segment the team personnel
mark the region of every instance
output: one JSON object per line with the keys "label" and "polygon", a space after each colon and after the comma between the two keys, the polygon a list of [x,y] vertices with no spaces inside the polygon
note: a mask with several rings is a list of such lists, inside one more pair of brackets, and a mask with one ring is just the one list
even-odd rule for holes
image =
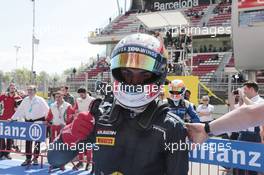
{"label": "team personnel", "polygon": [[[13,83],[11,83],[8,88],[7,93],[1,94],[0,97],[0,103],[4,104],[3,105],[3,112],[1,116],[0,115],[0,120],[6,120],[10,119],[15,112],[15,110],[19,102],[22,101],[22,98],[17,94],[15,84]],[[14,142],[10,139],[2,139],[1,137],[0,142],[0,149],[3,150],[11,150],[12,142]],[[10,154],[9,152],[1,152],[0,155],[0,159],[11,159]]]}
{"label": "team personnel", "polygon": [[200,117],[201,122],[205,123],[208,122],[212,121],[213,119],[213,115],[212,115],[214,111],[214,106],[210,104],[209,105],[210,100],[209,96],[203,96],[201,100],[202,104],[201,104],[197,107],[197,111]]}
{"label": "team personnel", "polygon": [[[45,120],[45,116],[47,116],[49,109],[48,105],[45,100],[41,97],[40,97],[36,95],[37,90],[35,85],[31,85],[27,88],[28,96],[24,98],[22,102],[12,117],[11,120],[19,120],[23,119],[27,122],[44,122]],[[21,165],[21,166],[25,166],[30,165],[33,161],[33,165],[38,165],[38,155],[40,152],[40,142],[35,142],[34,149],[34,153],[35,155],[32,161],[31,159],[32,157],[32,141],[26,141],[26,150],[27,156],[26,154],[26,159]]]}
{"label": "team personnel", "polygon": [[[161,88],[165,81],[167,56],[164,53],[164,47],[158,39],[152,36],[144,34],[134,34],[126,37],[119,42],[112,53],[111,60],[111,70],[114,80],[114,91],[115,101],[109,116],[96,116],[96,122],[93,126],[94,118],[93,113],[81,113],[76,118],[71,125],[65,127],[62,132],[61,137],[55,144],[65,143],[70,144],[75,144],[81,141],[96,143],[94,147],[99,149],[93,150],[94,156],[95,174],[118,174],[133,175],[137,174],[152,175],[176,175],[188,175],[188,150],[181,150],[177,149],[173,151],[165,146],[174,143],[185,142],[186,132],[183,126],[177,122],[176,118],[167,115],[167,108],[163,108],[164,105],[158,106],[156,99],[159,95]],[[48,151],[48,162],[52,165],[58,167],[70,161],[79,151],[53,150]]]}
{"label": "team personnel", "polygon": [[[90,92],[87,92],[86,88],[82,87],[80,87],[77,91],[77,92],[79,95],[79,96],[76,100],[74,107],[75,113],[77,114],[81,112],[89,112],[89,106],[90,106],[92,101],[96,99],[91,96]],[[76,168],[82,168],[83,166],[84,155],[86,155],[88,164],[86,167],[88,168],[88,166],[90,167],[92,166],[91,162],[92,158],[92,154],[91,150],[88,150],[88,151],[84,153],[80,153],[79,156],[79,162],[76,166]]]}
{"label": "team personnel", "polygon": [[184,97],[184,99],[190,102],[194,109],[196,112],[196,106],[192,103],[190,101],[191,95],[191,91],[188,89],[186,89]]}
{"label": "team personnel", "polygon": [[186,89],[184,97],[185,100],[190,101],[191,93],[192,92],[188,89]]}
{"label": "team personnel", "polygon": [[168,99],[169,109],[170,107],[170,112],[171,112],[177,115],[186,121],[190,121],[196,123],[196,122],[200,122],[199,117],[195,110],[194,109],[192,104],[188,101],[184,99],[186,88],[184,82],[181,80],[177,80],[177,79],[170,82],[168,87],[170,96]]}
{"label": "team personnel", "polygon": [[46,121],[51,124],[51,142],[59,135],[60,131],[65,125],[70,123],[72,120],[73,111],[72,106],[68,103],[64,101],[63,97],[63,93],[60,91],[57,92],[53,94],[55,101],[55,102],[51,104],[48,114],[46,118]]}
{"label": "team personnel", "polygon": [[89,107],[91,103],[94,99],[91,95],[88,94],[86,88],[82,87],[80,87],[77,91],[77,92],[79,95],[79,96],[76,100],[74,107],[74,109],[76,113],[83,112],[87,112],[89,111]]}
{"label": "team personnel", "polygon": [[73,106],[75,102],[73,95],[72,96],[69,92],[69,87],[67,86],[62,86],[61,89],[62,93],[63,91],[64,96],[64,100],[69,103]]}

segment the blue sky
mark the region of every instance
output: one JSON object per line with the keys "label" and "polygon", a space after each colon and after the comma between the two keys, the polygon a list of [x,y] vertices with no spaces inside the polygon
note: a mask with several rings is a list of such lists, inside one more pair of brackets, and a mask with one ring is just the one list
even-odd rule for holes
{"label": "blue sky", "polygon": [[[117,13],[117,7],[116,0],[36,0],[36,37],[41,40],[36,49],[35,63],[34,67],[37,72],[44,70],[50,73],[61,73],[66,69],[75,66],[80,66],[81,62],[86,63],[91,56],[96,56],[97,53],[104,50],[104,46],[89,45],[87,41],[88,32],[96,29],[94,28],[103,27],[108,21],[109,17]],[[18,68],[25,67],[29,69],[31,68],[31,48],[32,26],[32,4],[31,0],[0,0],[0,70],[5,71],[10,71],[15,68],[15,63],[16,57],[14,45],[18,45],[21,46],[18,56]]]}

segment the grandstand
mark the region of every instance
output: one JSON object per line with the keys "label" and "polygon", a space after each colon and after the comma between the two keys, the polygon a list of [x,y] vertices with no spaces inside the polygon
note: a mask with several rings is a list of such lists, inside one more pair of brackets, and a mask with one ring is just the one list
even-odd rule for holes
{"label": "grandstand", "polygon": [[135,33],[139,31],[140,25],[142,25],[142,24],[136,17],[136,13],[134,12],[129,12],[125,14],[117,17],[114,21],[104,28],[101,32],[102,35],[120,35],[130,33]]}
{"label": "grandstand", "polygon": [[205,14],[207,13],[209,5],[201,5],[201,6],[190,8],[186,10],[184,10],[185,15],[188,17],[190,17],[190,20],[193,26],[199,26],[199,23]]}
{"label": "grandstand", "polygon": [[101,58],[95,63],[97,64],[92,65],[84,70],[78,73],[78,74],[67,78],[66,82],[67,82],[72,90],[77,91],[77,89],[81,86],[85,85],[89,89],[94,92],[96,80],[97,81],[108,82],[110,82],[110,75],[109,66],[107,62],[106,63],[106,58]]}
{"label": "grandstand", "polygon": [[[145,33],[150,33],[154,31],[160,31],[169,50],[170,60],[171,65],[174,69],[169,69],[175,71],[170,73],[175,73],[177,68],[185,74],[183,75],[194,75],[199,76],[201,82],[205,83],[209,86],[216,83],[227,82],[225,71],[227,68],[236,74],[235,62],[232,45],[231,33],[224,33],[226,34],[216,33],[198,34],[186,33],[182,35],[175,34],[168,38],[167,31],[162,28],[149,28],[143,21],[139,19],[138,15],[150,15],[156,13],[158,10],[153,6],[152,1],[133,0],[131,6],[130,10],[124,12],[111,21],[111,23],[107,25],[98,32],[94,32],[88,37],[88,41],[92,44],[103,44],[107,46],[107,51],[106,56],[110,56],[111,51],[117,42],[125,36],[129,34],[138,32]],[[232,1],[227,0],[213,1],[201,0],[197,6],[177,8],[173,9],[165,9],[165,12],[181,12],[189,22],[189,26],[202,28],[205,27],[231,27],[231,12]],[[110,80],[110,78],[103,78],[110,76],[107,72],[110,69],[99,69],[94,67],[80,73],[74,77],[69,78],[68,82],[84,81],[88,78],[88,81],[94,82],[101,76],[100,80]],[[258,73],[257,78],[258,82],[264,82],[264,73]],[[226,93],[227,89],[225,88],[221,90]]]}
{"label": "grandstand", "polygon": [[[118,6],[118,14],[114,17],[105,16],[107,23],[89,33],[88,40],[89,44],[96,44],[106,46],[105,53],[89,60],[91,64],[64,71],[68,73],[65,84],[58,75],[50,76],[45,76],[45,72],[41,72],[38,77],[32,77],[33,73],[37,75],[32,63],[31,73],[13,71],[4,73],[0,71],[0,80],[6,80],[15,77],[14,82],[21,77],[30,75],[31,81],[44,91],[48,88],[49,93],[47,101],[50,107],[48,116],[36,115],[38,119],[25,115],[23,120],[14,121],[16,115],[8,121],[0,120],[0,174],[111,174],[116,175],[127,174],[178,174],[175,170],[188,168],[188,175],[232,175],[252,174],[248,171],[258,171],[259,175],[264,173],[264,145],[260,143],[251,143],[254,136],[260,134],[257,127],[251,132],[247,141],[236,141],[235,135],[243,136],[250,128],[238,133],[231,133],[231,128],[222,128],[225,134],[217,136],[213,126],[208,124],[210,138],[203,144],[189,144],[191,139],[200,139],[204,137],[190,135],[192,130],[195,134],[204,133],[203,124],[197,124],[198,128],[193,130],[188,128],[188,120],[194,112],[194,107],[201,120],[208,118],[203,114],[212,114],[214,120],[232,111],[232,99],[238,102],[233,108],[251,101],[250,106],[257,98],[247,94],[250,90],[245,90],[243,95],[240,91],[236,97],[234,91],[241,88],[245,80],[256,80],[259,84],[259,95],[264,96],[264,51],[263,47],[264,39],[263,35],[264,27],[264,0],[131,0],[131,4],[126,4],[126,0],[116,0],[117,4],[121,2],[125,4],[123,8]],[[179,92],[172,93],[166,85],[161,94],[151,93],[158,90],[154,85],[137,86],[133,83],[142,80],[140,72],[131,71],[132,76],[121,69],[119,77],[125,81],[120,84],[112,81],[109,61],[112,50],[123,37],[134,33],[145,33],[152,34],[165,44],[168,61],[166,83],[175,79],[183,80],[186,88],[179,88],[175,90],[189,90],[191,98],[187,99],[192,103],[175,103],[175,108],[167,105],[166,97],[179,96]],[[62,16],[78,29],[84,26],[82,22],[91,22],[87,25],[101,20],[96,15],[103,17],[106,13],[101,9],[113,10],[109,7],[105,7],[105,1],[97,6],[88,3],[82,8],[73,9],[73,3],[63,4],[63,8],[68,12],[77,13],[80,17],[66,18],[60,14],[51,13],[55,18],[55,23]],[[71,52],[65,51],[69,55],[61,59],[57,58],[64,49],[64,45],[68,47],[67,42],[56,42],[54,46],[40,52],[54,65],[63,68],[66,64],[67,58],[76,58]],[[80,96],[73,106],[64,103],[60,106],[59,100],[66,97],[65,101],[73,101],[69,97],[61,93],[61,85],[67,85],[74,97]],[[181,122],[176,122],[178,113],[184,113],[184,120],[187,126],[183,134],[177,133],[170,137],[171,131],[175,131]],[[67,141],[72,141],[69,133],[74,136],[80,136],[84,134],[85,128],[83,118],[86,124],[91,117],[93,125],[87,125],[87,136],[86,140],[75,138],[76,144],[67,144]],[[34,148],[40,140],[40,156],[35,149],[32,155],[32,162],[28,158],[28,141],[25,145],[26,140],[34,143]],[[11,100],[12,91],[8,87],[8,93],[2,93],[3,100],[0,104],[0,111],[5,118],[7,95]],[[203,95],[208,95],[210,99],[210,105],[214,105],[214,111],[208,105],[202,106],[200,113],[198,105],[203,100],[199,101]],[[242,126],[241,121],[257,124],[237,115],[229,123],[233,126]],[[32,47],[32,58],[34,58],[34,48],[37,49],[39,34],[35,33],[33,24]],[[81,86],[86,87],[96,100],[90,98],[83,99],[83,94],[77,92]],[[29,90],[30,109],[25,109],[26,113],[35,112],[35,100],[31,98]],[[87,105],[89,99],[89,110],[86,117],[78,114],[83,106]],[[16,60],[21,57],[20,66],[26,63],[22,58],[29,57],[27,53],[18,54],[16,45]],[[181,155],[180,162],[188,162],[189,166],[180,167],[172,160],[177,159]],[[149,107],[157,101],[157,108],[150,112],[154,115],[148,117]],[[122,133],[127,134],[131,131],[121,132],[126,126],[132,131],[129,137],[122,137]],[[185,30],[182,26],[190,28],[206,29],[200,32]],[[186,130],[188,136],[186,144],[181,138],[179,142],[170,142],[186,136]],[[161,114],[167,115],[161,127],[153,125],[162,123]],[[111,159],[106,164],[99,160],[107,156]],[[152,173],[152,168],[158,164],[162,165],[157,171]],[[120,89],[135,96],[125,96],[124,101],[120,100],[125,95]],[[26,161],[33,165],[20,166],[26,156]],[[161,76],[152,76],[146,75],[145,79],[157,79]],[[54,133],[58,136],[55,143],[50,143]],[[95,9],[99,14],[85,15],[88,10],[93,13]],[[115,65],[123,65],[125,58],[121,55],[121,61]],[[64,127],[65,135],[59,131],[53,130]],[[14,66],[11,61],[2,63],[7,66]],[[40,160],[40,166],[34,165],[38,156]],[[131,108],[131,103],[144,106]],[[145,57],[145,64],[151,64],[149,58]],[[127,141],[134,141],[137,145],[128,145]],[[54,12],[64,12],[59,9],[57,4]],[[73,47],[73,51],[79,51],[83,54],[78,44],[79,49]],[[117,158],[114,153],[123,154],[121,158]],[[52,114],[52,121],[38,121],[43,119],[48,120]],[[243,113],[245,107],[235,110]],[[261,138],[264,144],[264,126]],[[65,35],[68,42],[75,41]],[[17,108],[19,104],[15,101],[13,109]],[[125,160],[131,156],[130,165]],[[188,150],[188,158],[182,154]],[[168,113],[168,106],[171,113],[179,112],[175,115]],[[4,49],[1,58],[7,55]],[[55,36],[52,32],[45,37]],[[130,81],[130,86],[122,86]],[[5,153],[10,153],[12,161]],[[241,174],[238,169],[247,171]],[[37,67],[44,62],[38,61]],[[10,48],[10,42],[4,42]],[[116,98],[116,89],[120,99]],[[146,91],[138,95],[137,91]],[[97,152],[98,148],[102,148],[102,152]],[[65,171],[59,164],[65,165]],[[138,161],[136,154],[141,154]],[[216,31],[220,28],[224,33]],[[35,3],[33,11],[35,18]],[[156,94],[160,96],[153,100]],[[144,105],[142,102],[152,102]],[[8,144],[3,144],[6,138]],[[256,9],[257,1],[260,5]],[[134,167],[127,171],[127,167]],[[172,166],[170,171],[167,165]],[[94,9],[90,11],[87,6]],[[9,24],[14,20],[10,18]],[[118,55],[124,50],[120,49]],[[250,111],[245,110],[249,116]],[[135,164],[140,162],[140,167]],[[101,123],[103,128],[98,127]],[[143,148],[137,146],[148,146]],[[52,55],[48,54],[52,50]],[[148,52],[148,57],[152,55]],[[47,95],[38,93],[42,96]],[[68,125],[69,121],[73,124]],[[141,167],[142,171],[138,172]]]}
{"label": "grandstand", "polygon": [[222,26],[231,25],[231,3],[227,3],[228,2],[224,3],[219,3],[215,8],[213,11],[213,13],[210,18],[207,24],[207,26]]}

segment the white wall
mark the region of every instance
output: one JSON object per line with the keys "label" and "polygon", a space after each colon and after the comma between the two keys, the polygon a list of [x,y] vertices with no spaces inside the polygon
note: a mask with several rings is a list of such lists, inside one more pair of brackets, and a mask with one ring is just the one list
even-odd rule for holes
{"label": "white wall", "polygon": [[234,0],[233,2],[232,13],[232,26],[233,32],[232,30],[233,38],[234,50],[236,66],[237,68],[245,70],[255,70],[264,69],[264,24],[263,26],[243,27],[239,27],[238,24],[238,15],[239,11],[238,6],[238,0]]}

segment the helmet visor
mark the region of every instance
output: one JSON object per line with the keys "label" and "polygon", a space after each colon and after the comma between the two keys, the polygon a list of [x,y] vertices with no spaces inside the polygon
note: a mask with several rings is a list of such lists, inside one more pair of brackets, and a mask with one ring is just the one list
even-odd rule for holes
{"label": "helmet visor", "polygon": [[118,68],[133,68],[140,69],[152,72],[155,71],[155,64],[157,64],[155,59],[147,55],[139,53],[131,52],[133,53],[121,53],[115,56],[111,59],[111,68],[112,70]]}

